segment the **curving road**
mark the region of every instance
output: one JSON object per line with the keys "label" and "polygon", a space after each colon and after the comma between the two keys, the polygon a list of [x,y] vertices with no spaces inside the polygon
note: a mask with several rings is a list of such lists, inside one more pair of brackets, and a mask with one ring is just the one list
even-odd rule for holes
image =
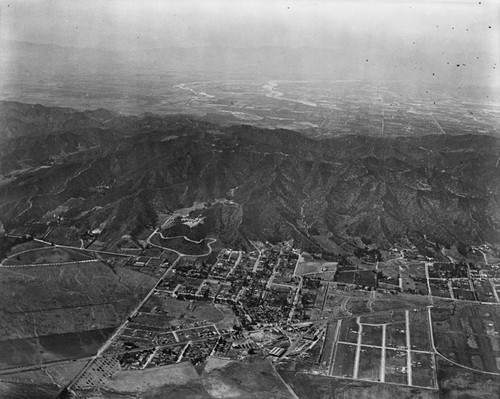
{"label": "curving road", "polygon": [[[206,238],[199,241],[195,241],[188,238],[189,237],[183,236],[166,237],[160,232],[158,227],[146,240],[148,244],[157,248],[170,251],[175,253],[180,256],[198,257],[202,257],[210,255],[213,251],[211,244],[215,243],[218,239],[210,238]],[[162,239],[179,238],[183,238],[188,241],[199,244],[206,240],[208,241],[206,246],[210,249],[207,253],[195,255],[182,253],[178,251],[171,248],[162,246],[151,242],[151,240],[155,234],[159,234]]]}

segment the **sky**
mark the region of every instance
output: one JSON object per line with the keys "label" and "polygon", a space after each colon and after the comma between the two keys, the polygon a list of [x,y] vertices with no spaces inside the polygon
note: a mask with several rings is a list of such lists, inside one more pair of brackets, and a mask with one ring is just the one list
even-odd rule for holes
{"label": "sky", "polygon": [[[149,49],[189,48],[200,57],[185,66],[180,56],[178,68],[182,70],[194,65],[212,65],[215,72],[226,66],[230,72],[255,63],[260,65],[259,73],[282,72],[286,69],[300,77],[331,72],[341,78],[350,75],[370,80],[389,79],[415,81],[427,80],[455,85],[500,87],[500,0],[212,0],[0,0],[0,40],[11,50],[13,41],[52,44],[68,47],[99,49],[119,51],[124,60],[123,67],[130,66],[130,58],[145,68],[148,61],[156,62],[151,53],[139,55],[133,51]],[[228,48],[244,49],[270,47],[278,59],[235,56]],[[43,56],[35,60],[48,71],[55,69],[61,60],[42,60]],[[4,70],[19,70],[14,57],[3,55]],[[296,49],[294,57],[288,58],[283,47]],[[322,49],[318,57],[302,48]],[[101,63],[100,71],[106,71],[106,62]],[[168,59],[168,52],[161,63]]]}
{"label": "sky", "polygon": [[247,47],[274,46],[331,48],[347,48],[368,43],[375,52],[380,48],[417,45],[431,50],[444,48],[450,52],[459,52],[471,48],[498,54],[500,39],[498,24],[500,20],[500,2],[484,0],[480,1],[399,0],[385,1],[351,0],[347,1],[325,0],[321,1],[305,0],[297,1],[269,0],[80,0],[2,0],[0,11],[0,39],[72,46],[119,50],[131,50],[149,48],[215,46]]}

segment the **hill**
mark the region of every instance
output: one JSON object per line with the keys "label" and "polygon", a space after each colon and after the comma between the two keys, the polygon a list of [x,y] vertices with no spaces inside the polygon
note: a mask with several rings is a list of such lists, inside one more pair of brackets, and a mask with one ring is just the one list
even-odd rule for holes
{"label": "hill", "polygon": [[161,216],[198,202],[206,204],[191,215],[202,220],[195,225],[176,226],[175,232],[198,240],[207,235],[221,239],[226,245],[244,245],[250,239],[278,241],[293,238],[305,249],[336,253],[340,245],[349,252],[359,246],[360,238],[386,249],[397,243],[412,243],[422,248],[429,242],[447,245],[498,242],[500,175],[497,168],[500,143],[496,137],[481,135],[446,135],[386,137],[354,136],[314,140],[294,131],[261,129],[245,125],[221,126],[188,116],[126,116],[103,110],[81,112],[73,110],[3,102],[0,106],[2,122],[0,161],[0,219],[7,232],[46,235],[48,240],[69,244],[77,242],[95,228],[100,230],[99,240],[114,246],[125,233],[139,238],[147,228],[160,225]]}

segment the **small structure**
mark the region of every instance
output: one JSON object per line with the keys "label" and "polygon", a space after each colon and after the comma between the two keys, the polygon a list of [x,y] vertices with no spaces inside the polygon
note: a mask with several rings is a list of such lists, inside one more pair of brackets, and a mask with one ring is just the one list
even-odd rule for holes
{"label": "small structure", "polygon": [[273,356],[278,357],[282,356],[285,351],[285,349],[280,347],[274,347],[269,353],[269,355]]}

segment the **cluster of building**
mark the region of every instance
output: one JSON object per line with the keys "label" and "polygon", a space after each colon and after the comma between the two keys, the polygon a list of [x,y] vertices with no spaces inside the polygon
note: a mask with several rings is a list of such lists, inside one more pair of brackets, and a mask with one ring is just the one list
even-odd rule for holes
{"label": "cluster of building", "polygon": [[[393,272],[376,267],[362,268],[346,263],[331,262],[315,267],[313,261],[301,266],[301,254],[290,246],[257,243],[253,252],[223,249],[216,255],[205,257],[181,257],[159,283],[152,296],[160,300],[202,303],[212,306],[219,304],[231,309],[236,318],[235,323],[231,328],[221,328],[215,323],[200,320],[194,323],[173,324],[169,312],[160,306],[143,309],[133,316],[109,348],[109,352],[119,356],[123,368],[149,368],[188,359],[195,364],[203,362],[210,355],[237,359],[259,350],[275,361],[285,361],[305,355],[324,334],[324,323],[314,324],[323,310],[336,306],[349,314],[337,297],[344,298],[346,291],[385,292],[404,292],[474,301],[498,302],[497,286],[491,274],[497,271],[493,265],[478,266],[464,263],[430,262],[412,258],[407,260],[399,249],[401,259],[415,263],[415,267],[401,268]],[[135,268],[165,268],[169,260],[142,254],[129,265]]]}

